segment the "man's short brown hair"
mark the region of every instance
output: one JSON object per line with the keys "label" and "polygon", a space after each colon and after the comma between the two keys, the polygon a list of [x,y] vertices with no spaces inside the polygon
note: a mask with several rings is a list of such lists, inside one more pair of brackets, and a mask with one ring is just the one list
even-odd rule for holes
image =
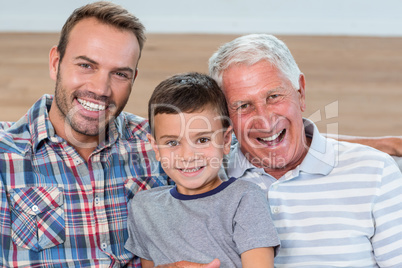
{"label": "man's short brown hair", "polygon": [[140,56],[146,39],[145,34],[145,28],[138,18],[119,5],[105,1],[100,1],[91,3],[76,9],[74,11],[67,20],[62,28],[58,46],[58,50],[60,55],[60,61],[63,59],[68,42],[69,35],[74,26],[80,21],[86,18],[95,18],[101,22],[115,27],[119,29],[133,32],[138,41],[140,49]]}

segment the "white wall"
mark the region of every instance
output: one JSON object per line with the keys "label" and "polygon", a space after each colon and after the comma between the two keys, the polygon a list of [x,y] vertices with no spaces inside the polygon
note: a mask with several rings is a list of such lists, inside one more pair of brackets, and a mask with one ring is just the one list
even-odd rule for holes
{"label": "white wall", "polygon": [[[257,32],[265,32],[275,34],[351,35],[386,36],[402,36],[402,0],[396,0],[168,0],[115,0],[115,2],[127,8],[143,22],[150,33],[231,33],[235,34]],[[65,20],[74,9],[90,1],[70,0],[0,0],[0,31],[31,31],[38,32],[59,31]]]}

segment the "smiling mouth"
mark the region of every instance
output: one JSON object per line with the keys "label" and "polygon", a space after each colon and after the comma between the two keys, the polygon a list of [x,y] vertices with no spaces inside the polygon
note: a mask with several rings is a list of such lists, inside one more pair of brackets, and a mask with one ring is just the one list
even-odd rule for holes
{"label": "smiling mouth", "polygon": [[181,170],[182,172],[189,173],[196,172],[200,170],[200,169],[204,167],[197,167],[195,168],[190,168],[182,169],[178,169]]}
{"label": "smiling mouth", "polygon": [[185,168],[177,168],[181,173],[186,174],[191,174],[196,173],[202,170],[205,166],[200,166],[202,167]]}
{"label": "smiling mouth", "polygon": [[269,137],[263,138],[257,138],[258,141],[265,144],[270,145],[275,145],[279,143],[283,140],[286,133],[286,129],[283,129],[282,131],[276,134]]}
{"label": "smiling mouth", "polygon": [[107,108],[105,107],[107,106],[99,104],[91,102],[81,99],[77,98],[77,100],[85,110],[92,111],[103,111]]}

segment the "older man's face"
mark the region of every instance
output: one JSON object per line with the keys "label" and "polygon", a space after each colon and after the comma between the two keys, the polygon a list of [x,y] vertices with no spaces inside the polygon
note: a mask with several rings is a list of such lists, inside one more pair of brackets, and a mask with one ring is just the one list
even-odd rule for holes
{"label": "older man's face", "polygon": [[241,65],[235,65],[226,70],[223,75],[223,87],[228,104],[230,117],[233,123],[235,133],[240,143],[242,151],[250,162],[256,166],[261,167],[275,177],[283,175],[286,171],[292,169],[302,161],[307,151],[307,146],[302,119],[302,113],[305,108],[304,76],[300,76],[300,89],[296,90],[292,87],[291,83],[282,73],[265,61],[261,61],[251,66]]}

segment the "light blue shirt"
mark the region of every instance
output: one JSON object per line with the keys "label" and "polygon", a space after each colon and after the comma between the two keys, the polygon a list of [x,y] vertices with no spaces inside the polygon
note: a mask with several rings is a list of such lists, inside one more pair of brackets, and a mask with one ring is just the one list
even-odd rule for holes
{"label": "light blue shirt", "polygon": [[272,217],[281,241],[281,249],[275,260],[275,267],[402,267],[402,174],[391,157],[370,147],[325,138],[311,121],[304,119],[306,136],[313,140],[304,161],[277,180],[262,169],[252,165],[241,152],[238,143],[234,145],[226,171],[229,177],[233,176],[256,183],[267,192]]}

